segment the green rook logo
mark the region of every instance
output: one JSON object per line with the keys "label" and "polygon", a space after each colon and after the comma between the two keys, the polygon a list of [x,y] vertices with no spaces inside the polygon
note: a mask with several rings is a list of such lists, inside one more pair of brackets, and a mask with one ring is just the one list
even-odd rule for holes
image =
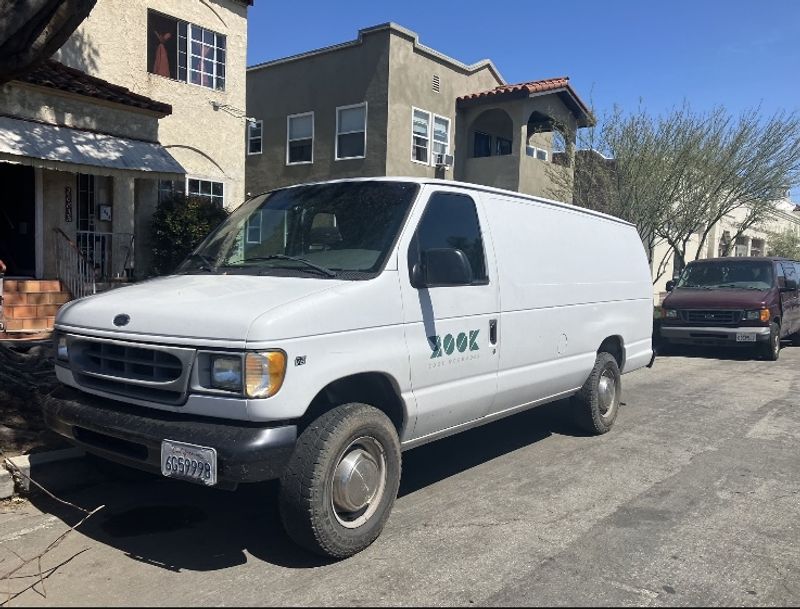
{"label": "green rook logo", "polygon": [[470,330],[467,332],[462,332],[455,336],[452,334],[448,334],[443,337],[437,335],[428,337],[432,353],[430,359],[438,358],[444,355],[452,355],[456,350],[461,353],[468,351],[475,351],[479,350],[478,340],[479,330]]}

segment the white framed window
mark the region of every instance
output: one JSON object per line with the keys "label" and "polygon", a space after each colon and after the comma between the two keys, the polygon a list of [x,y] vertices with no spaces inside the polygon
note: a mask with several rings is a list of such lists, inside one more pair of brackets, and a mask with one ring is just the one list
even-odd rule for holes
{"label": "white framed window", "polygon": [[246,234],[246,243],[251,244],[260,244],[262,239],[262,214],[260,210],[259,211],[251,215],[247,221]]}
{"label": "white framed window", "polygon": [[526,148],[526,155],[530,156],[543,161],[547,161],[549,157],[549,154],[547,150],[533,146],[529,145]]}
{"label": "white framed window", "polygon": [[286,165],[313,163],[314,118],[314,111],[287,116],[287,140]]}
{"label": "white framed window", "polygon": [[412,107],[412,126],[411,135],[412,141],[411,160],[418,163],[429,164],[430,160],[430,127],[431,115],[429,112]]}
{"label": "white framed window", "polygon": [[206,198],[221,207],[224,207],[224,183],[196,178],[187,177],[186,185],[186,190],[187,196]]}
{"label": "white framed window", "polygon": [[450,144],[450,119],[437,115],[433,115],[433,149],[432,162],[434,165],[445,162],[445,156],[449,154]]}
{"label": "white framed window", "polygon": [[263,129],[263,120],[258,120],[253,122],[248,122],[248,129],[247,154],[249,155],[262,154]]}
{"label": "white framed window", "polygon": [[366,154],[367,110],[367,102],[341,107],[336,108],[336,127],[335,160],[364,158]]}

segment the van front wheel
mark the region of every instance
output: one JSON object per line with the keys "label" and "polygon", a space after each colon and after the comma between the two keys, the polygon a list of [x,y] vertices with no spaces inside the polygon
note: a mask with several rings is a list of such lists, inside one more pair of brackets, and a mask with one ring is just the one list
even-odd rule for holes
{"label": "van front wheel", "polygon": [[621,396],[621,374],[616,360],[611,354],[604,352],[599,352],[596,358],[595,364],[590,375],[581,389],[572,399],[576,422],[582,429],[592,434],[603,434],[608,432],[613,425],[618,413]]}
{"label": "van front wheel", "polygon": [[299,437],[293,454],[281,480],[279,503],[281,517],[287,533],[298,544],[315,553],[334,558],[344,558],[357,553],[369,546],[380,534],[388,518],[398,492],[401,469],[400,443],[395,427],[384,413],[366,404],[352,403],[335,408],[316,419]]}

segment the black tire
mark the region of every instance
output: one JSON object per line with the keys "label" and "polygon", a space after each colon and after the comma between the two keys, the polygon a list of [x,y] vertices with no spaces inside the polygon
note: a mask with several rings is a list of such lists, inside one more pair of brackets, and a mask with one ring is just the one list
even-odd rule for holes
{"label": "black tire", "polygon": [[[572,399],[575,421],[583,430],[596,435],[607,433],[613,426],[618,413],[621,396],[621,374],[616,360],[611,354],[604,352],[597,353],[595,364],[591,373],[581,389]],[[613,383],[613,393],[608,404],[608,393],[604,390],[602,400],[600,382],[605,377],[604,386]]]}
{"label": "black tire", "polygon": [[[295,542],[312,552],[328,557],[343,558],[356,554],[370,545],[380,534],[389,516],[398,492],[401,472],[400,442],[395,427],[385,414],[373,407],[365,404],[352,403],[337,407],[316,419],[299,437],[294,452],[282,477],[279,499],[280,514],[286,531]],[[345,457],[360,451],[369,453],[383,456],[366,459],[379,468],[377,477],[383,484],[376,484],[372,499],[361,511],[349,512],[335,505],[334,478],[344,465]]]}
{"label": "black tire", "polygon": [[770,325],[770,335],[769,342],[759,346],[759,349],[763,358],[769,361],[776,361],[779,359],[780,349],[780,325],[773,321]]}

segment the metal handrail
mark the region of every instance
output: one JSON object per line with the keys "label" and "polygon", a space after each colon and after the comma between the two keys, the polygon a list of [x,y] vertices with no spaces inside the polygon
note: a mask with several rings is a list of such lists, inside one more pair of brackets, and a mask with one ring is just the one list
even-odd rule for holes
{"label": "metal handrail", "polygon": [[57,272],[59,280],[65,285],[74,298],[80,298],[96,293],[96,285],[94,269],[85,256],[74,242],[59,228],[52,229],[56,235],[55,244],[55,250],[57,265]]}

